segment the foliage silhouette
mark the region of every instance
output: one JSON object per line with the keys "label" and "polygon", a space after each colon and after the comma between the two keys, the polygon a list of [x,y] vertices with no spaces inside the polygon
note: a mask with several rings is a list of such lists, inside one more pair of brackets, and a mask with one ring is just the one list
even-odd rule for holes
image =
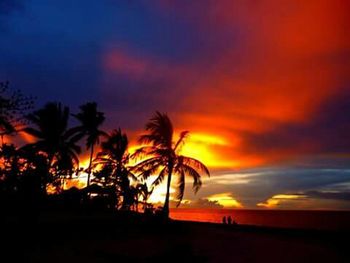
{"label": "foliage silhouette", "polygon": [[[0,163],[1,161],[0,170],[0,193],[1,207],[7,209],[15,209],[18,207],[27,210],[34,207],[38,207],[43,200],[45,194],[46,184],[48,182],[47,163],[46,159],[43,155],[34,152],[27,148],[17,148],[13,145],[5,144],[1,146],[0,155]],[[6,203],[4,206],[4,199]]]}
{"label": "foliage silhouette", "polygon": [[160,184],[167,175],[167,188],[163,211],[164,216],[168,219],[169,213],[170,188],[173,175],[178,175],[177,206],[179,206],[183,198],[185,187],[185,175],[192,177],[193,181],[193,189],[196,193],[200,188],[202,184],[200,172],[210,176],[209,171],[205,165],[199,161],[193,158],[181,155],[180,152],[182,146],[189,132],[185,131],[181,132],[177,141],[174,141],[174,130],[171,121],[167,115],[159,112],[156,112],[146,125],[146,130],[149,133],[142,135],[139,139],[139,143],[145,145],[137,150],[134,155],[136,157],[148,157],[147,159],[140,162],[137,167],[137,171],[144,180],[158,172],[158,176],[152,184],[156,186]]}
{"label": "foliage silhouette", "polygon": [[[15,210],[19,208],[23,211],[36,211],[39,207],[74,210],[98,208],[128,211],[133,210],[137,212],[141,204],[145,213],[154,213],[153,205],[147,202],[154,190],[167,176],[167,191],[162,214],[168,217],[170,195],[169,191],[173,176],[178,176],[177,202],[179,206],[183,197],[185,188],[185,176],[193,177],[193,188],[196,193],[202,184],[200,172],[209,175],[208,169],[199,161],[193,158],[181,155],[181,148],[188,134],[187,130],[181,133],[178,140],[174,142],[174,132],[172,124],[168,116],[157,112],[146,125],[147,134],[142,135],[138,141],[144,145],[131,156],[128,151],[129,142],[127,135],[119,129],[113,131],[109,134],[100,129],[105,120],[104,113],[98,111],[96,102],[90,102],[80,106],[80,111],[76,114],[70,114],[69,108],[57,102],[48,103],[42,108],[28,115],[22,116],[26,111],[32,108],[33,102],[31,98],[23,96],[21,92],[15,92],[10,96],[5,94],[8,87],[8,83],[0,83],[0,126],[1,136],[17,132],[23,132],[32,136],[35,140],[21,147],[4,143],[0,144],[0,208],[11,207]],[[73,188],[66,190],[65,181],[75,175],[79,178],[83,169],[79,167],[79,155],[82,151],[79,142],[85,137],[86,150],[90,150],[89,167],[85,170],[88,174],[87,187],[81,189]],[[71,129],[68,123],[71,115],[80,123]],[[95,146],[99,144],[101,137],[105,138],[94,160],[94,154]],[[150,187],[146,182],[149,176],[158,175]],[[92,173],[94,178],[89,180]]]}
{"label": "foliage silhouette", "polygon": [[94,154],[94,146],[99,144],[100,138],[102,136],[108,136],[105,132],[99,129],[105,120],[104,113],[97,110],[97,104],[94,102],[90,102],[80,106],[80,112],[72,115],[80,122],[79,126],[71,129],[71,132],[79,139],[86,136],[86,146],[89,151],[90,149],[90,154],[89,165],[87,171],[88,174],[87,179],[87,186],[91,185],[90,184],[90,180],[93,156]]}
{"label": "foliage silhouette", "polygon": [[97,158],[93,161],[95,166],[99,165],[102,166],[100,176],[96,177],[104,180],[102,182],[106,183],[108,181],[116,187],[116,191],[121,194],[122,200],[120,206],[122,210],[129,210],[133,202],[134,198],[131,192],[130,183],[130,179],[137,180],[133,173],[128,165],[129,161],[128,144],[128,140],[127,136],[119,129],[113,131],[101,145],[103,150],[97,154]]}
{"label": "foliage silhouette", "polygon": [[33,108],[34,102],[34,98],[28,96],[24,96],[21,91],[17,90],[8,95],[9,82],[0,82],[0,135],[3,140],[3,136],[10,134],[12,134],[17,130],[18,126],[21,126],[25,124],[23,116],[27,111]]}
{"label": "foliage silhouette", "polygon": [[53,181],[57,187],[61,187],[61,177],[70,176],[73,172],[73,167],[79,165],[79,160],[78,156],[81,151],[80,146],[76,144],[78,140],[78,137],[68,129],[69,111],[69,107],[64,107],[59,103],[48,103],[42,108],[27,116],[28,120],[36,127],[27,127],[23,129],[24,132],[36,138],[36,142],[26,145],[27,148],[32,148],[37,152],[45,153],[47,158],[48,168],[53,175]]}

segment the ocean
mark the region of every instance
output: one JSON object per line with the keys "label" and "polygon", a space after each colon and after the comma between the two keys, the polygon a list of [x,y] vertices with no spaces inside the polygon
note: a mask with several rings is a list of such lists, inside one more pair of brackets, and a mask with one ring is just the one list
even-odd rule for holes
{"label": "ocean", "polygon": [[224,216],[230,216],[239,224],[256,225],[261,226],[306,229],[337,230],[350,230],[350,211],[323,211],[285,210],[255,210],[233,209],[183,209],[180,208],[176,209],[171,209],[170,213],[170,217],[177,220],[194,221],[204,222],[221,223]]}

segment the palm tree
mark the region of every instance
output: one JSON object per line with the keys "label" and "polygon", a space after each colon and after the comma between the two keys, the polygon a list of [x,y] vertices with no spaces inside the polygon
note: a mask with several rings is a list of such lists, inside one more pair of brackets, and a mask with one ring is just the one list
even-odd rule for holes
{"label": "palm tree", "polygon": [[66,170],[68,166],[73,167],[74,165],[78,166],[79,164],[78,154],[80,153],[80,147],[76,144],[78,139],[68,128],[69,111],[69,107],[64,107],[59,103],[48,103],[41,109],[34,112],[27,117],[30,122],[36,126],[35,128],[31,127],[24,128],[23,131],[36,138],[37,142],[26,145],[26,147],[32,148],[37,152],[42,152],[47,155],[48,169],[54,169],[58,171]]}
{"label": "palm tree", "polygon": [[131,197],[130,192],[130,182],[129,178],[136,179],[128,165],[129,161],[128,144],[128,139],[126,134],[122,133],[120,129],[113,131],[108,137],[106,141],[101,143],[102,151],[98,153],[97,157],[94,161],[96,165],[102,165],[102,170],[106,169],[110,171],[110,175],[113,179],[116,186],[123,197],[123,200],[121,208],[124,209],[129,209],[131,201],[130,200]]}
{"label": "palm tree", "polygon": [[88,174],[87,182],[87,186],[91,185],[90,184],[90,180],[92,163],[94,151],[94,146],[99,144],[99,140],[101,136],[106,136],[106,133],[100,130],[99,128],[103,123],[105,119],[104,113],[97,110],[97,104],[93,102],[91,103],[87,103],[80,106],[80,113],[72,115],[79,121],[81,125],[77,127],[72,129],[73,131],[77,133],[78,138],[86,137],[86,146],[89,151],[90,148],[90,153],[89,166],[87,170]]}
{"label": "palm tree", "polygon": [[183,198],[185,187],[185,175],[192,177],[193,181],[193,189],[195,193],[199,190],[202,184],[200,172],[202,172],[210,176],[209,171],[205,165],[196,159],[178,154],[189,132],[185,131],[181,132],[177,142],[174,141],[174,130],[171,121],[167,115],[156,112],[155,114],[146,125],[146,130],[148,134],[143,135],[139,138],[139,142],[144,145],[146,145],[137,150],[134,155],[136,157],[142,157],[147,156],[149,158],[140,162],[137,166],[137,170],[142,178],[146,179],[150,176],[155,174],[159,171],[158,175],[152,185],[158,186],[164,179],[167,175],[167,190],[163,210],[163,214],[167,219],[169,215],[169,208],[170,190],[172,175],[176,174],[179,179],[177,199],[177,206],[179,206]]}

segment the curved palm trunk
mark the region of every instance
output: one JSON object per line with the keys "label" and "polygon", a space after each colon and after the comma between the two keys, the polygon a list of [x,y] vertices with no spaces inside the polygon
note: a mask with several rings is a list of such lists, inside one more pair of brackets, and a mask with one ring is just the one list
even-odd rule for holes
{"label": "curved palm trunk", "polygon": [[169,217],[169,208],[170,194],[170,190],[172,174],[173,167],[171,163],[168,167],[168,172],[167,189],[166,196],[164,205],[163,209],[163,213],[164,217],[168,219]]}
{"label": "curved palm trunk", "polygon": [[87,183],[87,188],[90,184],[90,180],[91,172],[92,162],[94,149],[94,145],[92,144],[91,146],[90,157],[88,170]]}

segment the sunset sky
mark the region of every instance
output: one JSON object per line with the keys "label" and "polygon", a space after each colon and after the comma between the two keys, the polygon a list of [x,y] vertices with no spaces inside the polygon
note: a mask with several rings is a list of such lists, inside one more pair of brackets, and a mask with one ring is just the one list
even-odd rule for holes
{"label": "sunset sky", "polygon": [[304,209],[350,209],[350,1],[346,0],[176,0],[132,0],[128,1],[108,0],[92,1],[0,0],[0,80],[10,80],[11,87],[37,97],[37,108],[49,101],[60,101],[77,111],[79,104],[95,100],[106,114],[105,130],[121,127],[129,136],[133,144],[155,110],[168,113],[178,131],[189,130],[191,135],[182,152],[201,160],[209,166],[212,176],[204,181],[204,185],[196,196],[188,184],[183,207],[218,207]]}

